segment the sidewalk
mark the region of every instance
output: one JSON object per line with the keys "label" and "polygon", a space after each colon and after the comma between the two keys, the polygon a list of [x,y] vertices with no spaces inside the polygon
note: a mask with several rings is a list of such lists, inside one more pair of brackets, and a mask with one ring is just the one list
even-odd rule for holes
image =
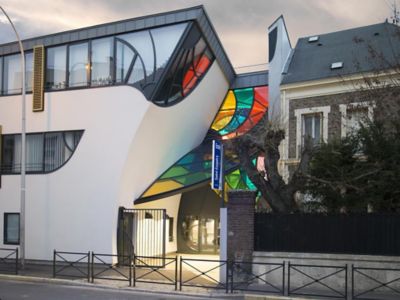
{"label": "sidewalk", "polygon": [[[28,263],[23,270],[19,268],[18,275],[12,274],[12,270],[9,270],[8,274],[0,273],[0,279],[16,281],[22,281],[34,283],[36,282],[60,285],[68,285],[86,287],[93,287],[108,290],[119,290],[141,292],[145,293],[160,294],[177,295],[195,297],[207,297],[215,299],[221,299],[268,300],[304,300],[304,298],[297,298],[269,295],[260,295],[247,293],[225,293],[225,290],[199,288],[195,287],[183,287],[181,291],[175,291],[175,286],[162,284],[138,282],[135,287],[130,287],[128,281],[111,280],[97,279],[92,283],[88,282],[87,278],[75,278],[66,276],[65,278],[53,278],[53,266],[49,264]],[[84,277],[84,273],[80,275]]]}

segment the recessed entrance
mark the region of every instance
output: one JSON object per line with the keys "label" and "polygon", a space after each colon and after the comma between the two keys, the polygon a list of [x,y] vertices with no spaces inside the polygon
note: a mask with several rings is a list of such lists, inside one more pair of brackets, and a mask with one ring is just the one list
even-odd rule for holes
{"label": "recessed entrance", "polygon": [[207,253],[217,253],[219,248],[218,241],[219,240],[218,233],[218,228],[219,220],[212,218],[203,217],[197,216],[186,216],[184,219],[182,224],[183,238],[186,244],[192,252]]}
{"label": "recessed entrance", "polygon": [[193,253],[216,254],[219,252],[219,217],[220,197],[207,185],[205,186],[182,194],[179,212],[178,228],[178,252],[183,253]]}

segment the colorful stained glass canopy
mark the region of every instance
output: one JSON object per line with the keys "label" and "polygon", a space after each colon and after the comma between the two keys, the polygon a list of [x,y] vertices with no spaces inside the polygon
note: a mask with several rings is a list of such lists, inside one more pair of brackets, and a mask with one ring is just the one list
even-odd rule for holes
{"label": "colorful stained glass canopy", "polygon": [[[229,90],[218,113],[217,114],[211,127],[212,132],[218,132],[219,138],[226,139],[231,139],[246,133],[254,127],[263,117],[267,111],[268,107],[268,86],[261,86],[241,89]],[[160,176],[141,196],[136,202],[145,202],[169,196],[201,185],[211,181],[211,161],[212,157],[211,150],[211,142],[213,138],[209,133],[202,144],[184,156]],[[249,178],[246,173],[240,170],[237,156],[233,153],[227,152],[224,159],[225,181],[229,189],[255,189],[254,185]],[[187,75],[191,78],[186,81],[195,80],[193,75]],[[202,64],[201,59],[197,65]]]}
{"label": "colorful stained glass canopy", "polygon": [[262,86],[260,87],[248,88],[232,90],[229,91],[211,127],[221,135],[223,139],[230,139],[244,134],[254,127],[262,118],[265,114],[268,108],[268,86]]}

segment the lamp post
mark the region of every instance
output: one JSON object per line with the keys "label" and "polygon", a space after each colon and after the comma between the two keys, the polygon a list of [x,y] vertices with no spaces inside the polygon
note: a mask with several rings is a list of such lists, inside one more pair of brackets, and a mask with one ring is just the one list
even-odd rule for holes
{"label": "lamp post", "polygon": [[26,182],[25,184],[26,167],[25,163],[26,159],[26,107],[25,96],[26,92],[25,87],[25,58],[23,46],[21,40],[17,31],[13,23],[3,8],[0,6],[1,10],[8,20],[11,25],[14,32],[18,41],[21,55],[21,63],[22,85],[22,90],[21,129],[21,171],[20,194],[20,258],[22,269],[25,265],[25,204]]}

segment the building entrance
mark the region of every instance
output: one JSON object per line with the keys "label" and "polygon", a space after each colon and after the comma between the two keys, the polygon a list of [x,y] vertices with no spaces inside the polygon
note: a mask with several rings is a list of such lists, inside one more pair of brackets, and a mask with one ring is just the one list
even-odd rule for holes
{"label": "building entrance", "polygon": [[197,189],[182,194],[179,211],[178,224],[178,252],[183,253],[191,253],[218,254],[219,250],[219,218],[220,198],[215,192],[211,190],[210,186],[206,185]]}
{"label": "building entrance", "polygon": [[183,238],[187,245],[192,251],[202,253],[217,253],[219,246],[219,235],[218,237],[219,230],[218,228],[219,220],[215,218],[211,218],[195,216],[186,216],[182,224]]}

